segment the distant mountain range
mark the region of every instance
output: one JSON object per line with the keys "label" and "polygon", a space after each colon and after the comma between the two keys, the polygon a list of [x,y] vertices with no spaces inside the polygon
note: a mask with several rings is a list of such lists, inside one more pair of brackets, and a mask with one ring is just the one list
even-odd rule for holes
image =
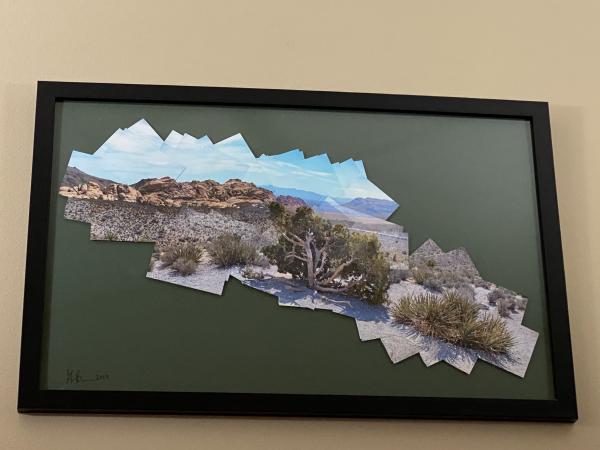
{"label": "distant mountain range", "polygon": [[61,183],[61,186],[68,186],[70,187],[80,185],[84,183],[93,182],[104,188],[111,184],[119,184],[111,180],[106,179],[93,176],[86,173],[82,171],[76,167],[68,166],[64,176]]}
{"label": "distant mountain range", "polygon": [[383,199],[367,198],[356,198],[343,204],[342,206],[376,217],[386,219],[398,208],[398,204],[392,201]]}
{"label": "distant mountain range", "polygon": [[180,206],[186,204],[213,204],[222,203],[221,207],[257,202],[264,203],[276,199],[287,206],[296,207],[306,204],[321,213],[334,213],[349,216],[370,216],[386,220],[398,206],[395,202],[383,199],[367,198],[332,198],[311,191],[267,185],[258,186],[238,180],[231,180],[222,184],[210,180],[186,182],[179,183],[168,177],[157,179],[145,179],[130,185],[123,184],[90,175],[74,167],[69,166],[61,183],[61,194],[70,197],[98,198],[108,200],[120,200],[163,205]]}
{"label": "distant mountain range", "polygon": [[277,196],[290,196],[299,198],[303,200],[317,211],[326,212],[334,211],[338,209],[332,204],[331,200],[346,208],[365,214],[382,219],[386,219],[398,208],[398,204],[390,200],[371,198],[333,198],[310,191],[303,190],[292,188],[286,188],[270,185],[261,185],[260,187],[270,190]]}
{"label": "distant mountain range", "polygon": [[[306,202],[310,204],[318,204],[324,201],[328,197],[311,191],[302,190],[293,188],[286,188],[277,186],[269,185],[259,185],[263,188],[269,190],[278,196],[290,196],[300,198]],[[344,199],[337,199],[337,198],[333,200],[345,202],[351,200],[350,198]]]}

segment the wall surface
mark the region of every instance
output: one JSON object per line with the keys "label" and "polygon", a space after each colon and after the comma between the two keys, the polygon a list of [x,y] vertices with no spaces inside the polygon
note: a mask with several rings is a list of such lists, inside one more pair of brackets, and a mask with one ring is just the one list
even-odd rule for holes
{"label": "wall surface", "polygon": [[[600,223],[600,167],[600,93],[599,32],[600,2],[592,1],[378,1],[361,2],[283,1],[191,1],[147,2],[105,0],[101,2],[66,1],[44,2],[0,0],[0,249],[0,286],[0,449],[17,449],[280,448],[408,448],[485,449],[524,448],[532,449],[600,448],[600,391],[596,382],[600,368],[600,235],[595,231]],[[46,80],[230,86],[398,93],[540,100],[550,101],[558,189],[581,420],[576,425],[249,418],[182,418],[29,416],[16,414],[16,400],[27,219],[33,134],[35,81]]]}

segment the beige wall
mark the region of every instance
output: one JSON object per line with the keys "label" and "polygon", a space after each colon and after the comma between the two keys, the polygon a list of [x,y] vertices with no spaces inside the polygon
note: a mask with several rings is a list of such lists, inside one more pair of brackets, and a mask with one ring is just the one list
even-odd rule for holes
{"label": "beige wall", "polygon": [[[600,223],[600,61],[600,1],[335,1],[154,1],[30,1],[0,0],[0,287],[0,448],[38,449],[263,448],[397,448],[499,449],[600,448],[600,390],[597,384],[600,371],[600,239],[597,228]],[[576,425],[281,419],[98,417],[36,417],[16,414],[16,399],[26,230],[34,113],[35,81],[39,79],[51,80],[234,86],[354,91],[546,100],[550,103],[581,419]]]}

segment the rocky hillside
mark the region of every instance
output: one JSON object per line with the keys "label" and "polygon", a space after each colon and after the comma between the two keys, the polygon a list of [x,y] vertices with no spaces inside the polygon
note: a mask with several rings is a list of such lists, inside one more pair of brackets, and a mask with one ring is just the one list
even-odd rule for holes
{"label": "rocky hillside", "polygon": [[429,239],[410,255],[409,261],[410,267],[417,267],[431,265],[437,270],[453,272],[460,272],[471,277],[479,277],[479,273],[476,267],[468,253],[464,248],[460,247],[445,253],[433,240]]}
{"label": "rocky hillside", "polygon": [[105,187],[111,184],[118,184],[113,181],[93,176],[86,173],[78,169],[79,168],[69,166],[66,171],[61,184],[61,188],[63,186],[69,187],[76,186],[86,183],[93,182],[104,188]]}
{"label": "rocky hillside", "polygon": [[[222,184],[212,180],[184,182],[178,182],[172,178],[168,177],[144,179],[132,185],[116,183],[90,176],[74,168],[69,168],[60,188],[60,195],[72,198],[105,200],[110,201],[120,201],[160,206],[182,207],[182,206],[215,208],[219,209],[240,207],[244,206],[268,204],[275,201],[276,197],[271,191],[237,179],[231,179]],[[69,184],[69,180],[80,182]]]}
{"label": "rocky hillside", "polygon": [[308,204],[303,200],[297,197],[292,196],[288,195],[281,195],[276,198],[277,202],[281,204],[290,209],[295,209],[302,206],[308,206]]}

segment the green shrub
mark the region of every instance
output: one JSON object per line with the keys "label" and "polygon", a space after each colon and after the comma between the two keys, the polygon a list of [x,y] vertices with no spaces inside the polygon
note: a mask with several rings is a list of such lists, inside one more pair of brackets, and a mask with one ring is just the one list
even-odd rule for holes
{"label": "green shrub", "polygon": [[445,270],[433,269],[427,266],[417,266],[412,268],[410,272],[415,281],[415,282],[432,291],[441,292],[445,289],[471,288],[470,282],[468,278],[456,272]]}
{"label": "green shrub", "polygon": [[470,285],[466,284],[464,284],[455,289],[456,294],[472,302],[475,302],[475,292],[474,288]]}
{"label": "green shrub", "polygon": [[433,291],[440,292],[444,289],[439,279],[433,276],[431,276],[427,278],[420,284],[425,288]]}
{"label": "green shrub", "polygon": [[511,312],[517,312],[517,310],[525,310],[527,299],[521,298],[517,298],[517,296],[514,292],[504,288],[498,288],[488,293],[488,303],[493,306],[497,306],[499,315],[503,317],[509,317]]}
{"label": "green shrub", "polygon": [[433,273],[429,270],[425,268],[421,267],[415,267],[410,270],[411,275],[414,279],[417,284],[423,285],[424,282],[430,279],[433,275]]}
{"label": "green shrub", "polygon": [[407,279],[409,274],[409,271],[405,269],[390,269],[390,275],[389,273],[390,283],[398,283]]}
{"label": "green shrub", "polygon": [[499,298],[496,302],[498,313],[501,317],[506,318],[510,318],[511,304],[510,300],[503,298]]}
{"label": "green shrub", "polygon": [[519,307],[520,301],[515,297],[511,296],[507,296],[497,301],[499,314],[503,317],[509,317],[511,312],[516,313]]}
{"label": "green shrub", "polygon": [[430,268],[434,268],[436,265],[436,261],[432,259],[428,259],[425,263],[426,266]]}
{"label": "green shrub", "polygon": [[447,271],[439,271],[434,274],[437,279],[439,284],[443,287],[448,289],[459,288],[467,284],[471,281],[463,275],[456,272],[445,270]]}
{"label": "green shrub", "polygon": [[514,344],[514,339],[501,319],[486,315],[479,317],[480,306],[462,295],[457,291],[448,291],[441,298],[430,294],[402,297],[392,308],[391,313],[393,318],[400,323],[410,325],[423,335],[434,337],[459,346],[480,350],[496,354],[506,354]]}
{"label": "green shrub", "polygon": [[250,243],[243,241],[239,235],[231,233],[226,233],[217,237],[209,244],[208,249],[213,261],[218,265],[224,267],[229,267],[241,264],[253,264],[257,259],[258,255],[256,247]]}
{"label": "green shrub", "polygon": [[527,299],[525,298],[516,298],[515,300],[517,309],[523,311],[526,309],[527,301]]}
{"label": "green shrub", "polygon": [[[358,297],[371,304],[384,304],[388,299],[387,291],[390,284],[390,265],[383,255],[379,253],[375,255],[367,251],[369,254],[368,258],[360,259],[360,262],[356,264],[355,277],[360,277],[360,281],[354,281],[352,287],[344,292],[349,295]],[[367,242],[371,242],[372,238],[355,233],[352,238],[363,239]],[[379,242],[377,238],[373,238],[377,242],[377,247],[379,247]]]}
{"label": "green shrub", "polygon": [[495,306],[498,300],[502,298],[504,298],[504,294],[503,290],[499,289],[495,289],[489,293],[488,294],[487,299],[489,304],[493,306]]}
{"label": "green shrub", "polygon": [[196,263],[196,266],[200,261],[204,250],[201,245],[192,243],[184,242],[170,245],[162,249],[160,253],[160,260],[165,266],[170,266],[179,259],[187,261],[192,261]]}
{"label": "green shrub", "polygon": [[191,259],[187,259],[180,257],[173,262],[170,267],[182,275],[186,276],[190,275],[195,272],[199,263]]}
{"label": "green shrub", "polygon": [[489,290],[491,289],[492,283],[489,282],[485,280],[480,277],[476,277],[474,281],[475,286]]}
{"label": "green shrub", "polygon": [[291,213],[278,203],[272,203],[270,207],[273,222],[279,233],[277,242],[262,249],[262,253],[268,257],[271,263],[277,265],[278,272],[289,274],[295,279],[304,280],[309,288],[320,292],[337,293],[357,297],[373,304],[381,304],[387,301],[387,293],[390,283],[390,266],[376,234],[353,232],[345,225],[332,223],[316,214],[310,207],[301,206]]}

